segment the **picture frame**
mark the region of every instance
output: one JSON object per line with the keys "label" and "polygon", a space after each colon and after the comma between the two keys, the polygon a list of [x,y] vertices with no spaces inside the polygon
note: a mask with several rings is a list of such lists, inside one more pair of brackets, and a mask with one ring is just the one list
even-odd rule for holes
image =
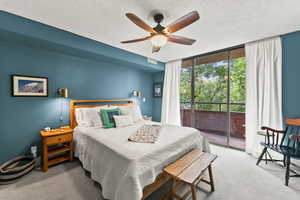
{"label": "picture frame", "polygon": [[48,78],[46,77],[29,76],[12,74],[14,75],[11,75],[11,93],[13,97],[48,97]]}
{"label": "picture frame", "polygon": [[155,82],[153,85],[153,97],[157,98],[161,98],[163,94],[163,83],[161,82]]}

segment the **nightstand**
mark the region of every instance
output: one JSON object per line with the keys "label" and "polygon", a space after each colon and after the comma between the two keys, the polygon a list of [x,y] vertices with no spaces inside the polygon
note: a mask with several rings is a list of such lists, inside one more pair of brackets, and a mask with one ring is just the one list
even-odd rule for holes
{"label": "nightstand", "polygon": [[60,163],[64,161],[72,161],[73,159],[73,129],[69,128],[62,128],[58,129],[54,129],[49,131],[41,130],[40,133],[42,137],[42,157],[43,161],[42,168],[45,173],[47,171],[49,166],[54,165]]}

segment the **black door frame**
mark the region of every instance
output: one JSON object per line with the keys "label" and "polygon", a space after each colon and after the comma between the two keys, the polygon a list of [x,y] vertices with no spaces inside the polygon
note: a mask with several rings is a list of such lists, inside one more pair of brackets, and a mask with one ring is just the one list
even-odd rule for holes
{"label": "black door frame", "polygon": [[196,61],[195,63],[196,58],[203,57],[201,56],[206,56],[218,53],[226,52],[227,54],[227,96],[226,101],[227,123],[226,132],[227,130],[226,139],[226,145],[217,144],[219,145],[240,150],[242,150],[241,149],[231,146],[230,147],[231,127],[231,113],[230,109],[231,97],[231,83],[230,79],[232,63],[231,60],[231,56],[230,52],[237,49],[244,48],[244,43],[243,45],[239,45],[228,48],[215,51],[190,57],[183,59],[184,60],[192,59],[191,74],[191,126],[195,128],[195,119],[194,115],[195,111],[195,70],[194,70]]}

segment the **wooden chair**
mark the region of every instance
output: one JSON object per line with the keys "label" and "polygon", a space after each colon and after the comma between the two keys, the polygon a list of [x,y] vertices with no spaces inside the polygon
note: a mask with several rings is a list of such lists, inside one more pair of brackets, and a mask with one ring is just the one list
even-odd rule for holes
{"label": "wooden chair", "polygon": [[[291,162],[291,158],[296,159],[300,159],[300,137],[294,130],[295,127],[291,126],[291,129],[288,134],[289,126],[287,126],[286,130],[276,130],[265,126],[260,129],[267,131],[266,132],[266,138],[265,142],[260,143],[264,147],[258,159],[256,164],[259,165],[259,164],[262,160],[275,162],[282,162],[286,169],[285,181],[285,185],[288,186],[290,177],[300,177],[296,172],[291,169],[290,168]],[[268,149],[272,150],[279,153],[283,155],[283,160],[280,160],[272,159],[271,155],[268,153]],[[290,175],[290,172],[294,173],[294,175]],[[270,159],[267,158],[267,155],[269,155]],[[265,159],[262,158],[266,155]],[[280,140],[280,136],[282,136],[281,138]],[[298,129],[297,126],[296,129]]]}

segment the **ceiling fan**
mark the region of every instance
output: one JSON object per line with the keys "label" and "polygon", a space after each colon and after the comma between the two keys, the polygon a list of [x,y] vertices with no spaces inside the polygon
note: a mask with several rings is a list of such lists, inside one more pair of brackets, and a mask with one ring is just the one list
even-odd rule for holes
{"label": "ceiling fan", "polygon": [[154,20],[157,24],[157,26],[153,27],[153,28],[148,25],[142,20],[134,14],[132,13],[126,13],[126,16],[134,23],[141,28],[150,33],[150,36],[132,40],[124,41],[120,42],[123,43],[130,43],[139,42],[147,40],[150,40],[152,44],[152,53],[157,52],[167,43],[167,41],[185,45],[192,45],[196,40],[180,36],[170,35],[173,33],[191,24],[199,19],[199,15],[197,11],[193,11],[178,19],[177,20],[166,27],[165,27],[160,24],[163,20],[164,16],[160,13],[155,14],[154,16]]}

